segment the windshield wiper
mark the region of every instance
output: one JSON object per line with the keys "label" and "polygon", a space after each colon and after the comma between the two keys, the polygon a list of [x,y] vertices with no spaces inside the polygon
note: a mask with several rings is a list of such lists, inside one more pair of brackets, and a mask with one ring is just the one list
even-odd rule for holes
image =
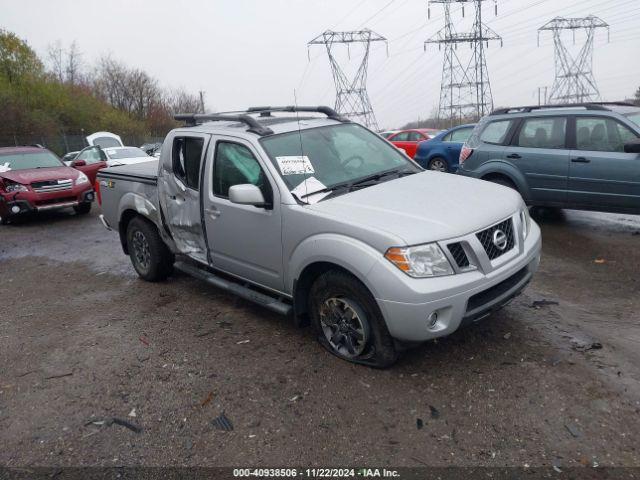
{"label": "windshield wiper", "polygon": [[399,178],[406,175],[412,174],[417,172],[409,170],[401,170],[395,169],[393,170],[386,171],[374,174],[352,182],[351,186],[364,186],[369,183],[373,184],[383,178],[387,176],[394,175],[398,175]]}
{"label": "windshield wiper", "polygon": [[340,183],[323,189],[317,190],[301,196],[301,200],[310,196],[320,193],[332,192],[331,194],[323,199],[327,199],[339,193],[347,193],[351,191],[355,188],[367,187],[373,185],[386,176],[395,175],[399,177],[416,173],[415,171],[409,170],[402,170],[394,169],[367,176],[354,181]]}

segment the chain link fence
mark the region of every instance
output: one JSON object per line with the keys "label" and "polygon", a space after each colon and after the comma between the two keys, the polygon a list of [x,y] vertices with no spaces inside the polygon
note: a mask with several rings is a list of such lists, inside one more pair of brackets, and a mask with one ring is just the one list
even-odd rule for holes
{"label": "chain link fence", "polygon": [[[0,147],[35,145],[41,145],[61,156],[69,152],[81,150],[88,145],[86,141],[86,134],[69,134],[49,135],[27,134],[14,134],[8,135],[4,134],[0,134]],[[121,135],[122,140],[125,145],[138,147],[146,143],[154,143],[163,141],[165,137],[155,136]]]}

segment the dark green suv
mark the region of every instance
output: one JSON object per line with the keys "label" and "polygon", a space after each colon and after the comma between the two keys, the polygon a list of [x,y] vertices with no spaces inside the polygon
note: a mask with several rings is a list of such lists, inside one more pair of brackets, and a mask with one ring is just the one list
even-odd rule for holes
{"label": "dark green suv", "polygon": [[459,174],[496,182],[518,190],[528,205],[640,214],[640,108],[631,104],[619,103],[587,103],[583,104],[522,107],[496,110],[480,121],[461,151]]}

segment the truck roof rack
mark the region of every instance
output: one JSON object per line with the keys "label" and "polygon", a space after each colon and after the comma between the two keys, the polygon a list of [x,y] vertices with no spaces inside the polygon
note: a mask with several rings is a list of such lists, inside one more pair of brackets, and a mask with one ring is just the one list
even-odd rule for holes
{"label": "truck roof rack", "polygon": [[261,136],[271,135],[274,132],[269,128],[262,125],[254,118],[245,114],[234,115],[226,114],[174,114],[174,119],[178,121],[184,121],[188,127],[192,127],[207,121],[219,121],[240,122],[249,126],[248,132],[249,131]]}
{"label": "truck roof rack", "polygon": [[634,106],[633,104],[625,102],[587,102],[583,103],[561,104],[525,106],[503,108],[492,111],[490,115],[496,115],[512,113],[528,113],[535,110],[571,108],[581,107],[587,110],[597,110],[602,111],[611,109],[606,106]]}
{"label": "truck roof rack", "polygon": [[184,121],[188,127],[199,125],[207,121],[221,121],[240,122],[249,126],[248,131],[263,136],[270,135],[274,133],[271,129],[260,124],[257,119],[249,114],[258,114],[262,117],[270,117],[272,112],[305,112],[322,113],[330,119],[349,124],[350,120],[342,116],[333,109],[327,106],[279,106],[275,107],[267,106],[261,107],[251,107],[242,112],[234,112],[214,114],[178,114],[174,115],[174,119],[178,121]]}
{"label": "truck roof rack", "polygon": [[350,120],[336,112],[333,108],[326,106],[278,106],[274,107],[270,106],[261,106],[257,107],[251,107],[246,111],[249,113],[260,113],[261,116],[269,116],[273,112],[289,112],[293,113],[297,112],[314,113],[321,113],[325,115],[330,119],[345,123],[350,123]]}

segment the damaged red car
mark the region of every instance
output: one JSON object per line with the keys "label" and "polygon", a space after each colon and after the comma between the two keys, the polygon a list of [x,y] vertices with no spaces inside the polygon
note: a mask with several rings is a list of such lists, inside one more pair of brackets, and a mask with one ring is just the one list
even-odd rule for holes
{"label": "damaged red car", "polygon": [[[93,187],[86,175],[77,169],[66,165],[53,153],[41,147],[0,147],[0,221],[4,224],[8,223],[13,217],[33,212],[72,208],[79,214],[88,214],[95,197]],[[73,167],[81,167],[83,162],[81,161]]]}

